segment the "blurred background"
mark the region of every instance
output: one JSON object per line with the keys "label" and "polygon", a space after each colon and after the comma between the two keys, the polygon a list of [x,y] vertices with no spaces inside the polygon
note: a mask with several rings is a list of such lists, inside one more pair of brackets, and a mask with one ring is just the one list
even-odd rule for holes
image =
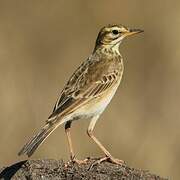
{"label": "blurred background", "polygon": [[[88,1],[81,0],[27,1],[16,0],[18,1],[0,0],[0,7],[0,122],[0,166],[8,165],[27,158],[16,156],[22,146],[34,133],[38,131],[51,112],[58,95],[71,74],[83,60],[87,58],[93,50],[96,37],[100,27],[110,23],[120,23],[130,27],[144,29],[145,33],[126,39],[122,44],[120,50],[124,58],[125,70],[121,85],[115,97],[98,122],[95,129],[96,135],[115,157],[125,160],[128,165],[138,168],[147,169],[154,173],[174,179],[180,179],[180,130],[180,56],[180,4],[179,0],[169,1],[164,0],[154,1],[110,0]],[[68,160],[69,156],[66,139],[63,127],[59,127],[36,152],[32,157],[33,159],[42,158],[52,158]],[[87,138],[86,131],[89,121],[78,121],[73,123],[72,132],[77,157],[82,159],[88,156],[102,156],[101,152],[95,144]]]}

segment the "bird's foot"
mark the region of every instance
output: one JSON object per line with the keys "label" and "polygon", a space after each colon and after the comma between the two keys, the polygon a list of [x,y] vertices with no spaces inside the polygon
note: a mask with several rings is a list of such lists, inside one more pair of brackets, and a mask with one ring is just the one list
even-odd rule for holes
{"label": "bird's foot", "polygon": [[107,160],[112,163],[116,164],[121,165],[125,163],[123,160],[117,159],[113,157],[107,157]]}
{"label": "bird's foot", "polygon": [[69,160],[66,164],[65,162],[65,166],[66,168],[70,166],[75,163],[79,165],[84,164],[86,164],[89,159],[87,158],[83,160],[78,160],[78,159],[74,157],[75,158],[71,158],[71,160]]}
{"label": "bird's foot", "polygon": [[99,159],[92,163],[90,167],[88,168],[90,169],[94,167],[94,166],[99,164],[105,161],[106,161],[116,164],[121,165],[125,163],[123,160],[120,160],[115,158],[111,156],[106,156],[104,157],[103,157]]}
{"label": "bird's foot", "polygon": [[77,163],[78,165],[82,164],[86,164],[88,160],[87,158],[83,160],[79,160],[75,158],[71,161],[74,163]]}

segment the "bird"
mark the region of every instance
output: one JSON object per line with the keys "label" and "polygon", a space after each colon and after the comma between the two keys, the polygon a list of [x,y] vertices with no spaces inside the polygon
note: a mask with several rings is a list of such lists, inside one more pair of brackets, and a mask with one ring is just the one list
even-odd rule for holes
{"label": "bird", "polygon": [[119,51],[119,47],[124,38],[136,34],[143,32],[143,30],[139,29],[131,29],[123,25],[119,24],[110,24],[101,28],[99,32],[96,40],[94,49],[89,57],[84,61],[80,65],[71,76],[61,92],[56,102],[52,112],[48,119],[45,121],[45,125],[41,128],[39,132],[32,137],[23,147],[18,154],[19,155],[26,154],[29,158],[34,152],[46,139],[55,129],[61,125],[64,125],[65,131],[67,138],[70,156],[70,161],[75,162],[79,164],[85,162],[82,160],[78,160],[75,155],[72,142],[70,131],[72,123],[77,120],[85,119],[90,120],[89,125],[87,129],[87,134],[102,151],[106,155],[98,160],[100,162],[107,160],[113,163],[118,164],[122,164],[124,161],[118,159],[113,157],[110,153],[101,143],[94,134],[94,128],[97,121],[115,94],[117,89],[120,84],[124,70],[123,59]]}

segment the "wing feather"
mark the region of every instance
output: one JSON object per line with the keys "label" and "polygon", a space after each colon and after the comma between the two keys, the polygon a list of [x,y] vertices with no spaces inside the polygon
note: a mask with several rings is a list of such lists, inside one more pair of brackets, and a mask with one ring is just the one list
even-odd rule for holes
{"label": "wing feather", "polygon": [[122,68],[118,60],[118,63],[113,60],[112,60],[107,62],[99,61],[94,61],[93,63],[88,61],[84,63],[77,69],[64,88],[54,107],[52,114],[49,117],[48,121],[50,121],[54,119],[59,115],[60,116],[68,114],[74,111],[89,101],[90,101],[95,98],[102,95],[107,91],[113,86],[114,86],[119,79],[119,78],[122,74],[122,72],[118,70],[118,68]]}

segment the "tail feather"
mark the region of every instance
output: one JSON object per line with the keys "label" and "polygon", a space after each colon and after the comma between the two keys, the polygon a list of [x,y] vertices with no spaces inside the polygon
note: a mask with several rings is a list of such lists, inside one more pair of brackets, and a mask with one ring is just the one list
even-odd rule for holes
{"label": "tail feather", "polygon": [[29,158],[32,154],[33,154],[35,150],[39,147],[48,136],[62,123],[54,124],[49,123],[45,125],[39,132],[40,133],[38,133],[26,144],[24,146],[18,154],[19,156],[23,154],[27,154]]}

